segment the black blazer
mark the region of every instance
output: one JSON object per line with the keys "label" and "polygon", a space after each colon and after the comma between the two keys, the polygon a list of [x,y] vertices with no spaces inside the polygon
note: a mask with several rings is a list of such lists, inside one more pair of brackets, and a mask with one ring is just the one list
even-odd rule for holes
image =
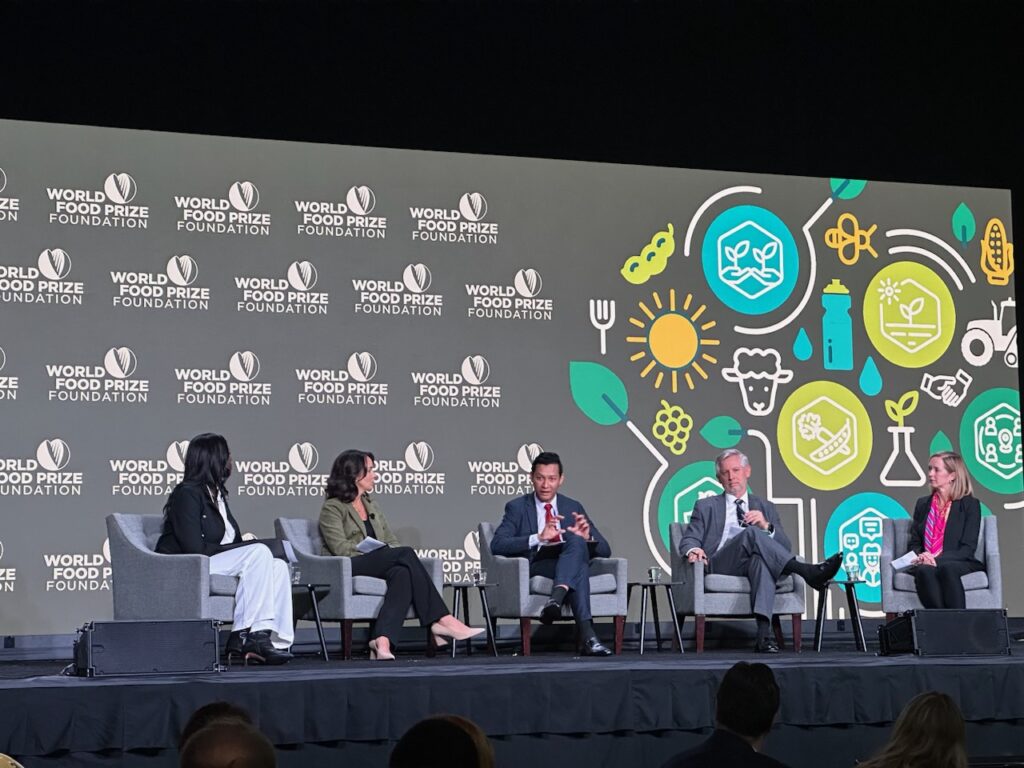
{"label": "black blazer", "polygon": [[757,752],[742,738],[728,731],[716,729],[708,739],[695,748],[676,756],[663,764],[662,768],[787,768],[784,764],[766,755]]}
{"label": "black blazer", "polygon": [[[980,502],[974,497],[969,495],[952,502],[943,538],[943,550],[937,561],[967,561],[984,567],[975,557],[980,532],[981,518]],[[928,495],[917,500],[910,530],[910,549],[919,554],[924,551],[924,539],[925,527],[930,508],[932,495]]]}
{"label": "black blazer", "polygon": [[[178,484],[172,492],[164,509],[165,515],[164,530],[157,544],[156,552],[167,554],[200,554],[210,556],[232,548],[232,544],[220,545],[225,533],[225,527],[217,505],[213,500],[205,485],[193,482],[183,482]],[[235,531],[234,544],[241,544],[241,531],[228,506],[227,511],[228,518]]]}

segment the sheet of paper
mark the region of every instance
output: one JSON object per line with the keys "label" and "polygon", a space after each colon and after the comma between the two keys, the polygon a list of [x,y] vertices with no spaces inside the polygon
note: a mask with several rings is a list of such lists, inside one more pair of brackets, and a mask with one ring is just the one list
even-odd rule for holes
{"label": "sheet of paper", "polygon": [[893,560],[891,564],[894,570],[900,571],[911,567],[918,556],[916,552],[911,551],[895,560]]}
{"label": "sheet of paper", "polygon": [[357,546],[357,551],[364,554],[371,552],[387,545],[373,537],[365,537]]}

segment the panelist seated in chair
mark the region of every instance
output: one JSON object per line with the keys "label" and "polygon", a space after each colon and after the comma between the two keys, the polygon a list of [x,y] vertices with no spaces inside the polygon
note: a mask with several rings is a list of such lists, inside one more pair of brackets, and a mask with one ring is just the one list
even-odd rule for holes
{"label": "panelist seated in chair", "polygon": [[610,545],[587,515],[579,502],[558,493],[564,479],[562,463],[557,453],[542,452],[532,462],[531,477],[535,492],[506,503],[503,518],[492,539],[491,551],[495,555],[530,559],[530,576],[545,576],[554,582],[551,597],[539,616],[542,623],[549,624],[561,616],[563,603],[568,600],[583,642],[583,655],[608,656],[613,652],[599,642],[592,624],[589,563],[593,557],[611,557]]}
{"label": "panelist seated in chair", "polygon": [[[376,480],[375,459],[372,453],[356,450],[346,450],[335,459],[325,489],[326,499],[320,512],[319,527],[326,554],[352,558],[352,575],[373,577],[387,580],[387,591],[374,625],[375,635],[369,642],[371,659],[391,660],[399,631],[411,605],[422,626],[429,627],[437,645],[445,645],[449,639],[464,640],[480,635],[485,629],[468,627],[451,614],[425,568],[412,548],[401,545],[392,532],[383,513],[370,495]],[[386,545],[363,553],[358,546],[368,538]]]}
{"label": "panelist seated in chair", "polygon": [[779,653],[779,648],[768,632],[772,615],[777,582],[787,574],[796,573],[813,589],[821,589],[834,577],[841,563],[841,552],[818,564],[808,564],[796,560],[774,504],[749,493],[748,485],[751,469],[748,458],[737,449],[726,449],[715,459],[716,475],[724,490],[722,494],[698,500],[680,543],[681,553],[691,563],[704,562],[708,573],[746,577],[750,581],[752,610],[757,622],[756,652]]}
{"label": "panelist seated in chair", "polygon": [[925,608],[939,608],[962,609],[966,607],[965,593],[961,577],[985,568],[975,557],[981,524],[981,504],[972,494],[973,488],[962,457],[952,451],[943,451],[930,457],[927,471],[932,493],[917,500],[910,529],[910,549],[918,555],[911,570],[919,599]]}
{"label": "panelist seated in chair", "polygon": [[186,453],[183,479],[172,491],[164,508],[164,528],[155,551],[164,554],[199,554],[209,556],[210,574],[238,577],[232,630],[225,649],[228,657],[238,656],[257,663],[278,664],[287,662],[292,656],[288,651],[294,638],[290,573],[281,542],[256,540],[251,534],[243,534],[228,505],[225,483],[233,470],[230,451],[224,436],[205,432],[190,440]]}

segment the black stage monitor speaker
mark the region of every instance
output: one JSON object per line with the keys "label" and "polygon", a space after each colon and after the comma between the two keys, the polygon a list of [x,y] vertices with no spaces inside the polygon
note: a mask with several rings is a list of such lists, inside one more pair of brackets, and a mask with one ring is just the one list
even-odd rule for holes
{"label": "black stage monitor speaker", "polygon": [[86,623],[79,631],[79,636],[74,645],[74,674],[87,677],[115,675],[148,675],[216,672],[221,670],[218,652],[218,630],[220,622],[208,620],[184,620],[180,621],[98,621]]}
{"label": "black stage monitor speaker", "polygon": [[937,656],[964,656],[1009,655],[1009,647],[1006,611],[1001,609],[923,609],[908,611],[878,628],[881,655],[904,653]]}

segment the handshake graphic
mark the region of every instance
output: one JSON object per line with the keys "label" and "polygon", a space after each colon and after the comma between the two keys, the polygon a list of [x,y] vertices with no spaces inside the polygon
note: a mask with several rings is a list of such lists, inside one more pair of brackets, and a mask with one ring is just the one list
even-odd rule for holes
{"label": "handshake graphic", "polygon": [[935,375],[925,372],[921,382],[920,389],[934,399],[942,402],[946,405],[952,407],[959,406],[966,396],[968,388],[974,379],[962,369],[958,369],[956,375]]}

